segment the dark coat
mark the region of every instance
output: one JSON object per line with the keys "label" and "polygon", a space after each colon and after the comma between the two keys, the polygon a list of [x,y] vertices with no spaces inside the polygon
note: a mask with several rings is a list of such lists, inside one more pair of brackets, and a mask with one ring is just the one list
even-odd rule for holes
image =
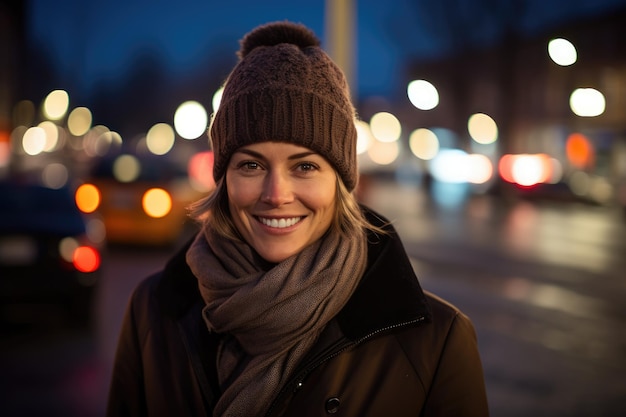
{"label": "dark coat", "polygon": [[[370,238],[367,269],[357,289],[345,307],[331,323],[298,368],[290,382],[279,391],[268,412],[269,416],[325,416],[329,414],[358,417],[409,416],[488,416],[488,410],[482,369],[474,328],[468,317],[448,303],[421,289],[405,251],[395,232],[389,227],[390,235]],[[111,417],[136,416],[210,416],[219,392],[214,364],[218,335],[209,333],[201,317],[203,302],[197,287],[197,280],[186,265],[184,248],[169,261],[164,270],[148,278],[134,291],[123,322],[110,389],[107,415]]]}

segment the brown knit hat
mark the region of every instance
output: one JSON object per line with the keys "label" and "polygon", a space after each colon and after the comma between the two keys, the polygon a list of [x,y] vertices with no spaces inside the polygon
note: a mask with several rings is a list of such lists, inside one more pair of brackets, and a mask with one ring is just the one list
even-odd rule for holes
{"label": "brown knit hat", "polygon": [[287,142],[307,147],[325,157],[338,172],[346,187],[351,191],[356,186],[357,178],[355,112],[351,102],[349,88],[342,71],[320,47],[320,42],[312,31],[303,25],[284,21],[265,24],[252,30],[240,41],[239,60],[227,79],[219,108],[213,118],[209,132],[215,157],[214,166],[214,177],[216,181],[223,177],[233,151],[244,145],[268,141]]}

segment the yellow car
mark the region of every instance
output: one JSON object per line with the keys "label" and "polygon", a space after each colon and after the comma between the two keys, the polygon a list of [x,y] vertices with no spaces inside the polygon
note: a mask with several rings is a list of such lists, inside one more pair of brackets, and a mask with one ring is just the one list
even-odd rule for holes
{"label": "yellow car", "polygon": [[97,209],[104,221],[108,243],[159,246],[175,244],[183,235],[187,227],[192,224],[187,215],[187,206],[201,197],[202,193],[193,188],[185,169],[181,168],[164,156],[139,157],[131,154],[121,154],[100,160],[95,166],[89,181],[96,189],[99,194],[99,204]]}

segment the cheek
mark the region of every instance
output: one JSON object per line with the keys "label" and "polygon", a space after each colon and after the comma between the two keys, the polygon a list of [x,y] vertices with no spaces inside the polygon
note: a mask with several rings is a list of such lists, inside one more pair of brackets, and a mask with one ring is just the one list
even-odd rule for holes
{"label": "cheek", "polygon": [[232,219],[237,230],[243,235],[245,236],[249,221],[246,214],[254,203],[249,197],[247,191],[245,191],[245,187],[230,187],[228,193],[228,203],[231,219]]}
{"label": "cheek", "polygon": [[248,205],[253,203],[255,199],[255,187],[251,186],[251,184],[243,184],[237,181],[227,181],[227,191],[229,203],[232,207],[240,207]]}
{"label": "cheek", "polygon": [[310,208],[321,211],[333,211],[335,207],[336,201],[336,191],[333,183],[322,187],[316,187],[308,192],[305,197]]}

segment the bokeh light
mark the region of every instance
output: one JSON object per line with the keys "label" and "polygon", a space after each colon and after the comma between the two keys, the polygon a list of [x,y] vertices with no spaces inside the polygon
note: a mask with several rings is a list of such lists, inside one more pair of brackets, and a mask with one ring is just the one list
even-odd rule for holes
{"label": "bokeh light", "polygon": [[8,132],[4,131],[0,131],[0,168],[7,166],[9,164],[11,152],[11,148],[10,144],[11,136]]}
{"label": "bokeh light", "polygon": [[98,243],[103,243],[106,238],[106,227],[103,221],[99,218],[89,218],[86,225],[86,232],[88,237],[90,241]]}
{"label": "bokeh light", "polygon": [[594,151],[592,145],[585,135],[578,133],[573,133],[566,139],[566,154],[569,161],[573,166],[582,169],[591,166],[594,159]]}
{"label": "bokeh light", "polygon": [[45,117],[51,120],[59,120],[63,118],[67,112],[69,105],[69,97],[68,93],[64,90],[55,90],[50,92],[44,100],[43,108],[43,112]]}
{"label": "bokeh light", "polygon": [[593,88],[578,88],[570,95],[570,107],[574,114],[583,117],[595,117],[600,115],[605,111],[606,103],[604,95],[599,91]]}
{"label": "bokeh light", "polygon": [[392,114],[388,112],[380,112],[373,115],[369,123],[371,132],[374,137],[381,142],[393,142],[399,140],[401,133],[401,125],[398,119]]}
{"label": "bokeh light", "polygon": [[88,132],[91,127],[92,121],[92,113],[88,108],[84,107],[78,107],[71,111],[68,117],[67,126],[70,133],[75,136],[80,136],[84,135]]}
{"label": "bokeh light", "polygon": [[54,123],[50,121],[42,121],[38,126],[44,130],[45,134],[45,144],[43,150],[45,152],[52,152],[56,148],[59,141],[59,130],[58,126]]}
{"label": "bokeh light", "polygon": [[468,132],[473,140],[480,144],[490,144],[495,142],[498,137],[498,128],[496,123],[489,115],[482,113],[474,113],[468,120]]}
{"label": "bokeh light", "polygon": [[371,132],[370,127],[368,123],[362,120],[356,120],[355,124],[357,132],[357,154],[360,155],[366,152],[372,145],[375,140]]}
{"label": "bokeh light", "polygon": [[145,192],[142,199],[142,206],[144,210],[150,217],[159,218],[166,216],[171,211],[172,205],[172,198],[166,190],[159,188],[152,188]]}
{"label": "bokeh light", "polygon": [[488,157],[484,155],[480,154],[470,154],[466,157],[469,168],[467,179],[468,182],[474,184],[483,184],[487,182],[492,179],[493,173],[493,165]]}
{"label": "bokeh light", "polygon": [[555,184],[561,181],[563,177],[563,167],[560,161],[553,157],[549,157],[550,171],[550,178],[548,179],[548,183]]}
{"label": "bokeh light", "polygon": [[547,155],[541,154],[521,154],[515,156],[511,169],[511,175],[515,183],[516,183],[522,186],[528,187],[547,182],[551,176],[550,170],[552,165]]}
{"label": "bokeh light", "polygon": [[565,39],[561,38],[556,38],[549,41],[548,46],[548,53],[550,58],[558,65],[563,66],[567,66],[571,65],[575,63],[577,59],[577,52],[575,46],[569,41]]}
{"label": "bokeh light", "polygon": [[510,183],[514,183],[515,181],[512,174],[512,169],[515,156],[511,154],[504,154],[500,159],[498,165],[498,170],[500,175],[503,180]]}
{"label": "bokeh light", "polygon": [[177,133],[184,139],[196,139],[206,132],[208,120],[207,113],[203,105],[196,101],[186,101],[179,106],[176,111],[174,117],[174,126]]}
{"label": "bokeh light", "polygon": [[69,175],[68,170],[66,166],[60,163],[50,163],[43,169],[42,174],[42,181],[45,186],[49,188],[55,189],[59,189],[66,185],[68,181]]}
{"label": "bokeh light", "polygon": [[463,183],[467,182],[469,169],[467,157],[467,153],[465,151],[458,149],[441,149],[435,158],[430,161],[430,170],[434,178],[439,181],[447,183]]}
{"label": "bokeh light", "polygon": [[73,257],[73,261],[74,267],[78,270],[82,272],[88,273],[96,271],[100,266],[101,261],[99,252],[95,248],[87,246],[80,246],[74,250]]}
{"label": "bokeh light", "polygon": [[46,134],[44,129],[40,127],[32,127],[27,129],[22,138],[22,146],[24,151],[29,155],[37,155],[44,151],[46,144]]}
{"label": "bokeh light", "polygon": [[439,103],[439,94],[435,86],[426,80],[412,80],[407,87],[407,94],[410,101],[415,107],[421,110],[430,110],[436,107]]}
{"label": "bokeh light", "polygon": [[415,156],[423,160],[431,160],[436,156],[439,150],[439,141],[436,135],[431,129],[421,128],[413,131],[409,137],[409,145],[412,152]]}
{"label": "bokeh light", "polygon": [[175,134],[173,129],[169,124],[163,123],[157,123],[150,128],[146,136],[146,146],[151,153],[158,155],[163,155],[169,152],[173,147],[175,140]]}
{"label": "bokeh light", "polygon": [[75,250],[79,247],[79,243],[75,238],[71,237],[66,237],[60,241],[58,249],[61,256],[66,262],[73,262],[73,258]]}
{"label": "bokeh light", "polygon": [[83,139],[85,152],[90,156],[103,156],[112,150],[120,149],[121,147],[123,140],[120,134],[114,131],[110,131],[106,126],[98,125],[90,129]]}
{"label": "bokeh light", "polygon": [[398,158],[400,149],[398,142],[385,142],[375,141],[369,149],[368,148],[367,154],[371,160],[375,163],[379,165],[388,165],[394,162]]}
{"label": "bokeh light", "polygon": [[91,213],[95,211],[99,207],[101,200],[101,196],[100,192],[96,186],[92,184],[86,183],[78,187],[75,193],[75,199],[77,206],[82,212],[87,213]]}
{"label": "bokeh light", "polygon": [[134,181],[138,178],[141,171],[141,164],[139,160],[134,156],[129,154],[124,154],[117,157],[113,163],[113,175],[118,181],[126,183]]}
{"label": "bokeh light", "polygon": [[591,181],[589,176],[586,172],[580,171],[576,171],[568,178],[568,183],[570,188],[575,195],[583,196],[589,193],[591,185]]}
{"label": "bokeh light", "polygon": [[215,184],[213,174],[214,155],[212,151],[204,151],[206,152],[201,152],[194,155],[189,159],[188,166],[188,176],[192,186],[198,191],[205,192],[215,188]]}
{"label": "bokeh light", "polygon": [[214,94],[212,98],[212,107],[214,114],[218,110],[220,105],[224,89],[224,87],[220,87]]}

